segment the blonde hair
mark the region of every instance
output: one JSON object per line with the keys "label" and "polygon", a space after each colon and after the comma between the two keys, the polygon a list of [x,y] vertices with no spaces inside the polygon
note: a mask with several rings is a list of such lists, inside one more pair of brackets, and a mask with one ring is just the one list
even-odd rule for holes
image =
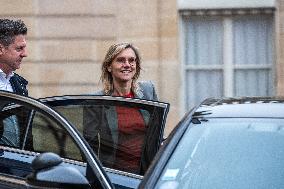
{"label": "blonde hair", "polygon": [[124,42],[125,43],[120,43],[111,45],[106,54],[104,60],[102,64],[102,68],[101,80],[103,84],[103,90],[105,94],[110,95],[113,90],[113,79],[111,74],[108,70],[108,68],[112,63],[113,61],[117,56],[119,54],[124,50],[128,48],[131,48],[134,52],[136,56],[136,72],[134,76],[132,82],[131,89],[136,95],[138,91],[138,87],[136,83],[139,77],[141,69],[141,58],[137,48],[130,43]]}

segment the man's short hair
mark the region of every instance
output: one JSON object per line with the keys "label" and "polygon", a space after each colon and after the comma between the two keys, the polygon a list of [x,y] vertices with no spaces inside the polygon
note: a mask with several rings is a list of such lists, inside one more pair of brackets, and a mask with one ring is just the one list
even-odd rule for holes
{"label": "man's short hair", "polygon": [[26,35],[27,33],[27,28],[23,21],[21,20],[20,20],[1,19],[0,20],[0,43],[6,47],[7,47],[12,43],[14,42],[15,36],[20,35]]}

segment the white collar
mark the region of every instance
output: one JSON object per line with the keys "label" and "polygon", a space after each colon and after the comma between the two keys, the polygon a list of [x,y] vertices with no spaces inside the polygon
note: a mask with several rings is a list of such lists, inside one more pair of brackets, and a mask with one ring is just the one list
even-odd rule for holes
{"label": "white collar", "polygon": [[9,80],[14,74],[14,72],[11,72],[7,77],[6,73],[2,72],[4,71],[0,69],[0,75],[4,77],[5,79]]}

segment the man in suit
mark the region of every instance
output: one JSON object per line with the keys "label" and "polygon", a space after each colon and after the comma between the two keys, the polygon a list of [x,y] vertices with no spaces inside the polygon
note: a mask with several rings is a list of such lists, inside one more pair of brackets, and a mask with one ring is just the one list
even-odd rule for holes
{"label": "man in suit", "polygon": [[[28,91],[26,87],[29,82],[19,75],[14,72],[20,68],[23,58],[27,57],[26,42],[27,28],[23,21],[21,20],[0,19],[0,90],[12,92],[21,95],[28,96]],[[15,147],[20,147],[23,133],[20,126],[20,121],[19,117],[15,115],[11,115],[1,121],[0,130],[0,144],[3,144]],[[28,143],[32,146],[32,142]]]}
{"label": "man in suit", "polygon": [[28,91],[26,87],[28,83],[24,78],[14,72],[20,68],[23,58],[27,57],[26,40],[27,28],[23,21],[19,20],[0,19],[0,90],[10,91],[21,95],[28,96]]}

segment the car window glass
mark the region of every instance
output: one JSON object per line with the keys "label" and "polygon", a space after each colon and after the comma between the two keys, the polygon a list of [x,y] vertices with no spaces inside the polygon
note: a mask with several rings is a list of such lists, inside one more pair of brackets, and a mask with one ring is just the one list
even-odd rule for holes
{"label": "car window glass", "polygon": [[124,103],[115,102],[111,103],[106,103],[88,100],[88,101],[61,102],[50,103],[51,106],[62,114],[81,132],[104,166],[106,167],[133,173],[142,175],[144,174],[158,149],[162,138],[165,110],[161,107],[122,102]]}
{"label": "car window glass", "polygon": [[40,152],[53,152],[63,157],[69,158],[77,160],[82,160],[81,154],[79,148],[75,144],[67,132],[56,123],[46,116],[39,112],[36,112],[31,109],[30,108],[13,103],[7,103],[6,107],[2,107],[0,118],[0,144],[6,146],[13,147],[26,150]]}
{"label": "car window glass", "polygon": [[140,167],[144,143],[150,117],[149,111],[121,106],[88,106],[85,107],[83,123],[83,134],[84,136],[95,151],[97,155],[102,162],[104,166],[125,171],[140,174],[141,165]]}
{"label": "car window glass", "polygon": [[39,112],[36,112],[33,119],[32,125],[33,145],[34,151],[39,152],[53,152],[61,156],[61,157],[68,158],[76,160],[82,160],[81,154],[79,148],[75,144],[66,130],[50,119]]}
{"label": "car window glass", "polygon": [[[46,114],[36,111],[29,106],[22,105],[15,103],[6,102],[4,105],[3,99],[1,102],[0,119],[0,173],[17,176],[23,178],[32,172],[30,164],[35,155],[33,152],[53,152],[65,158],[73,159],[82,161],[80,150],[75,144],[69,135],[58,123],[51,119]],[[24,149],[32,152],[26,152],[22,154]]]}
{"label": "car window glass", "polygon": [[30,109],[17,105],[13,103],[7,103],[6,106],[2,107],[0,117],[0,144],[3,145],[17,148],[21,148],[25,139],[27,129],[27,125],[30,113]]}

